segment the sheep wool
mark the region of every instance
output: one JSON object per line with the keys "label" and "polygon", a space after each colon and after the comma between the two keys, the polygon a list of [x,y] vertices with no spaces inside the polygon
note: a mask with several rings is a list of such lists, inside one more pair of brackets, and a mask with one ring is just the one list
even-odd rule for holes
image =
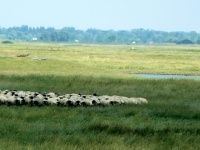
{"label": "sheep wool", "polygon": [[70,106],[68,107],[74,106],[72,107],[83,106],[88,107],[88,106],[92,107],[96,106],[106,106],[117,105],[115,104],[121,105],[125,104],[129,105],[144,104],[148,104],[148,102],[145,98],[139,97],[133,97],[129,98],[124,96],[119,96],[115,95],[111,96],[107,95],[102,95],[100,96],[95,93],[96,94],[90,95],[85,95],[80,93],[78,94],[74,94],[76,93],[61,95],[57,93],[51,92],[50,91],[47,95],[46,92],[35,92],[27,91],[7,90],[0,90],[0,104],[2,105],[7,104],[8,106],[13,105],[22,106],[20,105],[35,106],[46,106],[44,105],[51,106]]}

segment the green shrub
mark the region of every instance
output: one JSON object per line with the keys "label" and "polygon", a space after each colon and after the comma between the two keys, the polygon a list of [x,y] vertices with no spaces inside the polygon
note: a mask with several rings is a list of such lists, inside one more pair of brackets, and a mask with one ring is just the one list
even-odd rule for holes
{"label": "green shrub", "polygon": [[9,41],[2,41],[3,44],[13,44],[13,42]]}

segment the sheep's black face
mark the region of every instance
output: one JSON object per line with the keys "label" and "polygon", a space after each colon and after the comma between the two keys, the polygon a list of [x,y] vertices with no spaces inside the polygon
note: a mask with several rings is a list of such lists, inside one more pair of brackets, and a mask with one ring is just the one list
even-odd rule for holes
{"label": "sheep's black face", "polygon": [[55,95],[57,96],[61,96],[59,95],[61,94],[56,92]]}
{"label": "sheep's black face", "polygon": [[33,104],[38,106],[39,105],[38,101],[34,101]]}
{"label": "sheep's black face", "polygon": [[94,100],[92,100],[92,104],[95,105],[97,105],[97,102]]}
{"label": "sheep's black face", "polygon": [[80,103],[85,107],[87,107],[87,104],[84,102]]}
{"label": "sheep's black face", "polygon": [[97,93],[94,93],[93,96],[98,96]]}
{"label": "sheep's black face", "polygon": [[16,100],[15,104],[16,102],[16,105],[20,105],[21,103],[21,101],[20,100]]}
{"label": "sheep's black face", "polygon": [[67,105],[69,106],[73,106],[73,102],[71,101],[67,101]]}
{"label": "sheep's black face", "polygon": [[21,102],[22,105],[25,105],[25,101],[24,98]]}
{"label": "sheep's black face", "polygon": [[44,105],[48,105],[48,101],[46,100],[43,101]]}
{"label": "sheep's black face", "polygon": [[116,103],[114,101],[110,101],[110,104],[113,105]]}
{"label": "sheep's black face", "polygon": [[81,102],[80,101],[76,101],[76,106],[82,105],[81,104]]}
{"label": "sheep's black face", "polygon": [[58,101],[57,104],[59,106],[62,104]]}

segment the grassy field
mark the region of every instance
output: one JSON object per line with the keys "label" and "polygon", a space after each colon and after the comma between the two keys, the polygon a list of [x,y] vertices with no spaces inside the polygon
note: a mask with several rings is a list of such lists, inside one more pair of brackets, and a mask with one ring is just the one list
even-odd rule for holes
{"label": "grassy field", "polygon": [[[149,103],[148,105],[117,105],[110,107],[90,107],[86,108],[80,107],[75,108],[63,107],[28,107],[24,106],[20,107],[15,106],[9,107],[0,105],[0,149],[89,149],[120,149],[182,149],[200,149],[199,142],[200,144],[200,80],[174,79],[144,79],[134,76],[135,73],[172,74],[200,75],[200,46],[178,46],[174,45],[162,46],[159,45],[155,46],[135,45],[133,50],[131,45],[91,45],[28,43],[15,43],[13,44],[0,44],[0,90],[9,89],[54,92],[58,92],[62,94],[71,93],[76,93],[91,94],[96,93],[102,95],[117,95],[131,97],[143,97],[147,99]],[[27,54],[31,54],[27,57],[21,58],[16,56],[22,54]],[[47,58],[50,60],[34,60],[31,58]]]}

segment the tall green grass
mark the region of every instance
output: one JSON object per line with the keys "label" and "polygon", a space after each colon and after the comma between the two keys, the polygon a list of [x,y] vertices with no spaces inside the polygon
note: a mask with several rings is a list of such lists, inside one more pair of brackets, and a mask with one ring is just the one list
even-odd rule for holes
{"label": "tall green grass", "polygon": [[[32,108],[26,107],[21,108],[13,106],[14,107],[1,106],[0,142],[2,149],[7,148],[12,149],[16,146],[26,149],[30,147],[33,149],[52,149],[59,148],[64,149],[68,148],[77,149],[134,149],[182,149],[199,149],[199,137],[200,133],[199,126],[199,118],[193,118],[192,116],[195,112],[190,109],[186,110],[186,112],[192,111],[188,114],[188,118],[168,116],[159,116],[153,113],[154,112],[153,107],[158,109],[158,106],[153,106],[151,103],[150,106],[127,106],[99,107],[82,108],[54,107],[45,107],[41,108],[35,107]],[[160,109],[164,107],[170,107],[164,104]]]}

